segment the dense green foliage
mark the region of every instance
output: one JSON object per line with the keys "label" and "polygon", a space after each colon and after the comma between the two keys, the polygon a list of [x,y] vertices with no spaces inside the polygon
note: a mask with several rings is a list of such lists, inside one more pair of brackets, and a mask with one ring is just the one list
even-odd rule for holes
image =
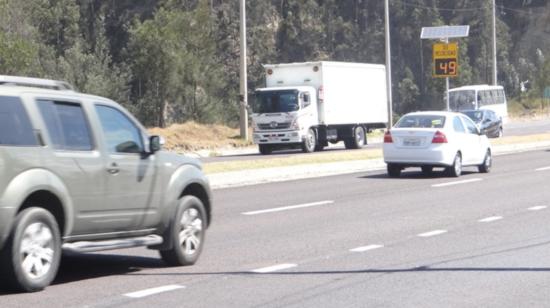
{"label": "dense green foliage", "polygon": [[[34,0],[28,1],[0,0],[0,74],[22,75],[66,80],[82,91],[109,97],[125,105],[149,126],[164,126],[170,123],[193,120],[205,123],[221,123],[233,125],[238,121],[239,57],[239,0]],[[249,90],[261,86],[263,81],[262,63],[275,63],[326,60],[374,63],[384,63],[384,0],[247,0],[247,13]],[[420,29],[425,26],[452,24],[466,24],[471,26],[469,38],[458,39],[460,55],[460,76],[451,80],[451,86],[492,82],[492,0],[390,0],[394,110],[399,113],[420,109],[443,109],[444,80],[431,78],[431,41],[420,39]],[[498,79],[512,98],[539,97],[550,82],[550,4],[545,0],[497,0]],[[521,82],[528,85],[528,91],[521,92]]]}

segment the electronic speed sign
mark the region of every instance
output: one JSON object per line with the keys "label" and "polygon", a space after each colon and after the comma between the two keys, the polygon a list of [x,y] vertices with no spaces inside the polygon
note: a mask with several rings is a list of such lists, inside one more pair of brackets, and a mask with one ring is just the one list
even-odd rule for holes
{"label": "electronic speed sign", "polygon": [[451,43],[435,43],[433,46],[433,77],[454,77],[458,75],[458,51],[457,42]]}

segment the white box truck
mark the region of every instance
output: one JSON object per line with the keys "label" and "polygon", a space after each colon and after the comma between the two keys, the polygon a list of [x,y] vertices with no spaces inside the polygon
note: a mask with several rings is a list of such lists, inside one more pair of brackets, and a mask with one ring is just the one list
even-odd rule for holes
{"label": "white box truck", "polygon": [[320,151],[330,143],[344,142],[346,149],[355,149],[363,147],[367,142],[365,134],[373,129],[386,127],[388,119],[385,65],[321,61],[315,62],[264,65],[266,76],[266,87],[257,89],[252,109],[253,141],[258,144],[260,153],[269,154],[276,149],[301,147],[304,152]]}

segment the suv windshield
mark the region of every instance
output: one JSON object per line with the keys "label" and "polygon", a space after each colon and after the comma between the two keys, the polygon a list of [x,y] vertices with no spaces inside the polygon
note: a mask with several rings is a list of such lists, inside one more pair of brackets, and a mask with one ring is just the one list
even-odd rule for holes
{"label": "suv windshield", "polygon": [[449,101],[450,109],[454,111],[459,111],[471,109],[476,109],[475,100],[475,90],[462,90],[460,91],[455,91],[449,92]]}
{"label": "suv windshield", "polygon": [[294,90],[282,90],[280,91],[257,91],[256,93],[255,102],[253,110],[256,113],[270,113],[291,112],[299,110],[298,91]]}
{"label": "suv windshield", "polygon": [[433,115],[410,115],[402,117],[396,124],[395,127],[400,128],[443,128],[445,123],[445,116]]}

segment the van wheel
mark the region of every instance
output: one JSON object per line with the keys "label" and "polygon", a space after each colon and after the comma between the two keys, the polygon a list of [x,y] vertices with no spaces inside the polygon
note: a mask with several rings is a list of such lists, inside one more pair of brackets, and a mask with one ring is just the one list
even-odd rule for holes
{"label": "van wheel", "polygon": [[304,153],[310,153],[315,151],[316,145],[316,136],[315,131],[311,128],[310,128],[303,142],[302,143],[302,149]]}
{"label": "van wheel", "polygon": [[14,227],[3,249],[0,253],[0,275],[9,288],[19,291],[33,292],[42,290],[53,281],[57,273],[59,267],[61,256],[61,240],[59,228],[55,219],[51,213],[44,209],[35,207],[31,207],[22,211],[17,215],[14,223]]}
{"label": "van wheel", "polygon": [[180,199],[175,219],[170,227],[171,228],[169,238],[165,238],[166,241],[171,241],[171,249],[159,251],[162,258],[169,266],[184,266],[194,264],[198,259],[204,245],[205,233],[207,225],[207,218],[204,206],[201,200],[193,196],[186,196]]}

